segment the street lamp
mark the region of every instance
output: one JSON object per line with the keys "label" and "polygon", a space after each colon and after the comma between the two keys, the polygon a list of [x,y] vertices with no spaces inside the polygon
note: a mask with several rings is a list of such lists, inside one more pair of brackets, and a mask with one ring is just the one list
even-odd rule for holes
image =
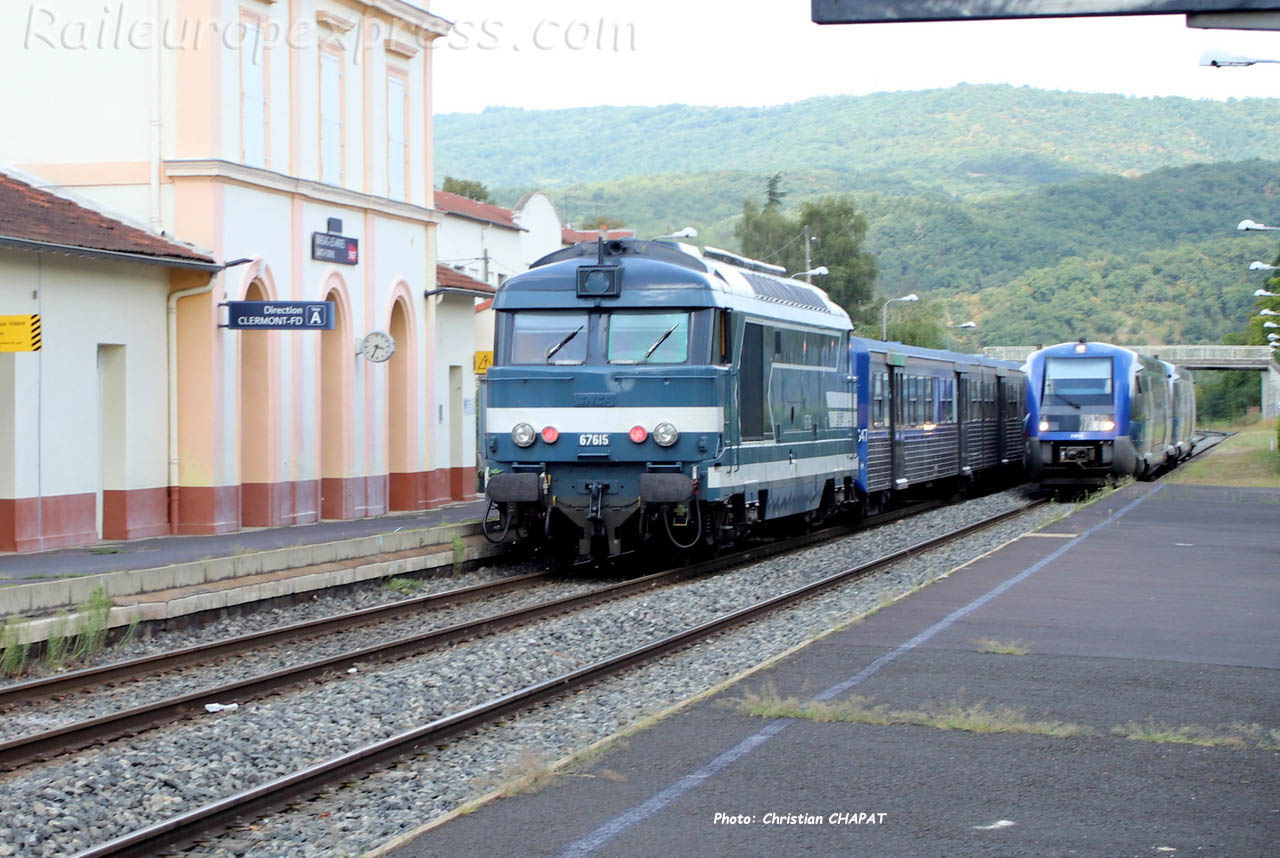
{"label": "street lamp", "polygon": [[1263,289],[1256,289],[1254,293],[1253,292],[1254,297],[1278,297],[1280,294]]}
{"label": "street lamp", "polygon": [[792,279],[805,278],[806,282],[811,282],[809,277],[814,276],[826,275],[830,273],[826,266],[817,266],[817,267],[801,272],[793,274],[787,276]]}
{"label": "street lamp", "polygon": [[1261,261],[1255,260],[1249,264],[1249,270],[1280,270],[1280,266],[1277,266],[1265,263]]}
{"label": "street lamp", "polygon": [[695,238],[699,235],[697,229],[693,227],[686,227],[672,234],[656,236],[652,240],[675,239],[684,239]]}
{"label": "street lamp", "polygon": [[889,304],[895,302],[915,302],[919,300],[918,294],[912,293],[901,297],[888,299],[883,306],[882,317],[882,341],[887,340],[887,309]]}
{"label": "street lamp", "polygon": [[[977,323],[971,320],[966,322],[947,326],[951,329],[972,329],[977,327]],[[948,330],[946,340],[947,340],[946,345],[948,350],[953,350],[954,346],[950,332]]]}
{"label": "street lamp", "polygon": [[1274,323],[1276,322],[1267,321],[1262,324],[1262,328],[1273,329],[1280,329],[1280,324]]}
{"label": "street lamp", "polygon": [[1280,59],[1260,58],[1250,57],[1229,53],[1221,49],[1210,49],[1203,52],[1198,63],[1202,66],[1220,67],[1243,67],[1261,63],[1280,63]]}
{"label": "street lamp", "polygon": [[1258,223],[1250,219],[1245,219],[1240,222],[1236,229],[1240,231],[1280,231],[1280,227],[1270,226]]}
{"label": "street lamp", "polygon": [[1265,308],[1260,310],[1258,315],[1263,316],[1280,316],[1280,312],[1275,311],[1270,309]]}

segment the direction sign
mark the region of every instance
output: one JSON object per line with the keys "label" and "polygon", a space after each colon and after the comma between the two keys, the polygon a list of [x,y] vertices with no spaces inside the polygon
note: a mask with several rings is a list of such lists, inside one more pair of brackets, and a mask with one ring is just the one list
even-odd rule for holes
{"label": "direction sign", "polygon": [[0,352],[21,352],[41,350],[42,342],[40,314],[23,314],[21,315],[0,315]]}
{"label": "direction sign", "polygon": [[224,303],[228,308],[228,322],[224,327],[235,329],[302,330],[334,330],[335,302],[239,301]]}

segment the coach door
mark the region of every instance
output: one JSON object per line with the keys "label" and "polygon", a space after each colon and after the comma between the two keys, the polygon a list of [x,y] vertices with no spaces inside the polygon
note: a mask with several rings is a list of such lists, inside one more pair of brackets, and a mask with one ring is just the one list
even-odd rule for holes
{"label": "coach door", "polygon": [[973,400],[973,385],[980,384],[980,378],[976,379],[962,369],[957,376],[957,394],[956,403],[961,473],[970,473],[974,464],[980,462],[980,451],[975,451],[975,444],[980,440],[980,424],[975,422],[978,413]]}
{"label": "coach door", "polygon": [[904,459],[905,447],[904,439],[900,436],[900,428],[903,424],[902,418],[904,397],[903,383],[904,381],[901,368],[892,365],[888,366],[890,389],[892,393],[889,411],[889,436],[891,440],[891,484],[894,489],[905,484],[905,463]]}

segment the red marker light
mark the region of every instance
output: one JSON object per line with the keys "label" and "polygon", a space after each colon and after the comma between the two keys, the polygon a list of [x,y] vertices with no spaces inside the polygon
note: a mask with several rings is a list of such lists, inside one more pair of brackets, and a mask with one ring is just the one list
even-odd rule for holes
{"label": "red marker light", "polygon": [[558,430],[552,426],[545,426],[541,432],[542,440],[546,443],[553,444],[558,440],[559,434]]}
{"label": "red marker light", "polygon": [[643,426],[637,425],[630,430],[629,434],[630,440],[638,444],[644,442],[647,437],[647,431]]}

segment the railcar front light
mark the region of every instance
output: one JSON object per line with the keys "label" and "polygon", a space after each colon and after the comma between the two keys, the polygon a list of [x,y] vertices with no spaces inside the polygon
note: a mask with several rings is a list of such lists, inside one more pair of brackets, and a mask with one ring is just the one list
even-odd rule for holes
{"label": "railcar front light", "polygon": [[677,441],[679,434],[674,425],[668,422],[661,422],[654,427],[653,434],[654,441],[661,447],[670,447]]}
{"label": "railcar front light", "polygon": [[528,423],[521,422],[515,425],[511,431],[511,436],[514,443],[519,447],[526,448],[532,445],[536,436],[534,428]]}
{"label": "railcar front light", "polygon": [[1107,432],[1114,431],[1116,427],[1115,421],[1113,415],[1097,414],[1087,414],[1082,416],[1081,421],[1081,431],[1088,432]]}
{"label": "railcar front light", "polygon": [[637,444],[643,443],[646,439],[648,435],[647,431],[642,425],[637,425],[632,427],[628,434],[630,439]]}
{"label": "railcar front light", "polygon": [[1051,426],[1050,422],[1046,419],[1039,420],[1038,427],[1040,432],[1047,432],[1051,430]]}
{"label": "railcar front light", "polygon": [[553,444],[558,440],[559,434],[558,430],[553,426],[547,426],[540,432],[543,441],[549,444]]}

